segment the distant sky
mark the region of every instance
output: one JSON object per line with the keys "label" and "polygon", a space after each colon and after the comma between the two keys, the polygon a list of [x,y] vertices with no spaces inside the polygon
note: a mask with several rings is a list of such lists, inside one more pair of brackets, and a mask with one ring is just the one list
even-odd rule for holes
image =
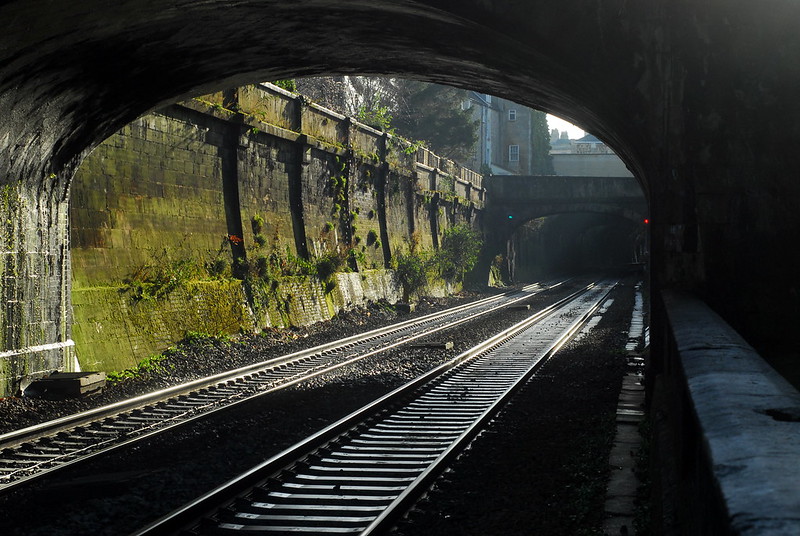
{"label": "distant sky", "polygon": [[585,135],[585,132],[580,128],[558,117],[548,114],[547,117],[548,125],[550,130],[555,128],[562,132],[565,130],[569,133],[569,139],[579,139]]}

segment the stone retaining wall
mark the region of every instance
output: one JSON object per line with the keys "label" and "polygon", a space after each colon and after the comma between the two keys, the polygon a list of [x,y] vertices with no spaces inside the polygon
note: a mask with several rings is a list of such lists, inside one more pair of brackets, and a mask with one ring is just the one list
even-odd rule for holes
{"label": "stone retaining wall", "polygon": [[[395,277],[387,270],[396,251],[407,251],[413,242],[423,251],[438,247],[440,236],[449,226],[465,222],[478,228],[484,195],[480,176],[422,148],[410,152],[406,143],[267,83],[208,95],[143,116],[113,135],[87,158],[75,176],[70,207],[74,329],[77,354],[82,369],[119,370],[167,347],[191,331],[226,334],[278,325],[304,325],[329,318],[343,307],[383,299],[393,302],[400,297]],[[312,259],[334,252],[344,253],[352,249],[358,272],[337,275],[334,290],[309,277],[279,277],[274,287],[243,286],[238,279],[248,268],[270,260]],[[130,286],[158,267],[193,270],[191,279],[209,280],[181,286],[166,298],[133,302]]]}
{"label": "stone retaining wall", "polygon": [[195,281],[182,286],[163,299],[137,300],[119,287],[82,288],[73,290],[73,305],[75,316],[73,331],[83,369],[115,371],[131,367],[142,358],[159,353],[192,331],[216,335],[224,335],[256,331],[269,327],[303,326],[330,319],[341,310],[381,300],[394,303],[400,299],[402,291],[393,270],[372,270],[359,273],[343,273],[334,275],[335,287],[327,292],[324,283],[313,277],[287,277],[274,291],[260,296],[256,307],[251,306],[244,283],[237,280]]}

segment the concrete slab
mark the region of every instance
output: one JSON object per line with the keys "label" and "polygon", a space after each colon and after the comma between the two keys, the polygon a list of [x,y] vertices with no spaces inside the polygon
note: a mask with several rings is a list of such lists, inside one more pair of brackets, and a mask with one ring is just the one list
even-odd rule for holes
{"label": "concrete slab", "polygon": [[633,518],[635,505],[633,500],[628,497],[614,497],[607,500],[605,504],[605,512],[607,517],[624,517]]}
{"label": "concrete slab", "polygon": [[634,457],[629,453],[622,454],[611,454],[609,457],[609,464],[612,468],[613,471],[633,471],[636,464]]}
{"label": "concrete slab", "polygon": [[685,294],[666,292],[665,301],[692,409],[697,419],[707,461],[724,503],[732,531],[738,534],[800,534],[800,450],[800,422],[790,417],[800,410],[800,393],[775,371],[736,333],[702,302]]}
{"label": "concrete slab", "polygon": [[25,392],[27,396],[60,397],[76,397],[98,391],[105,387],[106,379],[106,372],[77,372],[71,373],[57,372],[45,377],[37,380],[30,384]]}
{"label": "concrete slab", "polygon": [[609,483],[607,490],[607,498],[614,497],[629,497],[633,499],[636,498],[637,494],[638,482],[633,474],[625,474],[629,472],[622,470],[624,471],[620,471],[619,478],[612,478]]}
{"label": "concrete slab", "polygon": [[638,430],[638,425],[631,423],[621,423],[617,422],[617,433],[614,439],[614,443],[629,445],[638,445],[641,439]]}

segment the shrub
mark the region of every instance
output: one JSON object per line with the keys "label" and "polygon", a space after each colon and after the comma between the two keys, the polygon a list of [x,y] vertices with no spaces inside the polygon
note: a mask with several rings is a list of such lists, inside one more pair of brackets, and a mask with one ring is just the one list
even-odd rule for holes
{"label": "shrub", "polygon": [[228,276],[229,267],[229,263],[224,259],[218,258],[211,261],[208,261],[205,265],[206,270],[210,276],[217,278],[222,278]]}
{"label": "shrub", "polygon": [[265,222],[262,216],[256,213],[251,220],[251,227],[254,234],[259,234],[262,232]]}
{"label": "shrub", "polygon": [[316,275],[320,280],[327,281],[345,265],[345,257],[336,252],[329,252],[315,259],[315,267]]}
{"label": "shrub", "polygon": [[450,282],[463,281],[464,274],[472,269],[477,262],[482,245],[482,240],[478,232],[465,224],[460,224],[445,230],[443,236],[441,246],[436,255],[436,263],[443,278]]}
{"label": "shrub", "polygon": [[199,276],[201,270],[194,261],[186,259],[155,264],[145,264],[136,269],[133,274],[124,280],[125,286],[123,290],[132,292],[132,300],[136,302],[144,300],[165,298],[174,290],[190,280]]}
{"label": "shrub", "polygon": [[426,263],[420,256],[412,254],[398,254],[395,258],[395,270],[403,288],[404,296],[405,301],[410,296],[423,288],[427,285],[427,268]]}
{"label": "shrub", "polygon": [[282,79],[280,80],[276,80],[271,83],[287,91],[295,93],[297,92],[297,87],[295,79]]}

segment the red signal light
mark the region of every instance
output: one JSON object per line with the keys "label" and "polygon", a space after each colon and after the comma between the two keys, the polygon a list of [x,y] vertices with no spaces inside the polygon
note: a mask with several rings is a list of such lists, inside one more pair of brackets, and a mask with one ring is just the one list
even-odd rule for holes
{"label": "red signal light", "polygon": [[644,224],[646,225],[650,223],[650,222],[649,218],[645,218],[643,221]]}

